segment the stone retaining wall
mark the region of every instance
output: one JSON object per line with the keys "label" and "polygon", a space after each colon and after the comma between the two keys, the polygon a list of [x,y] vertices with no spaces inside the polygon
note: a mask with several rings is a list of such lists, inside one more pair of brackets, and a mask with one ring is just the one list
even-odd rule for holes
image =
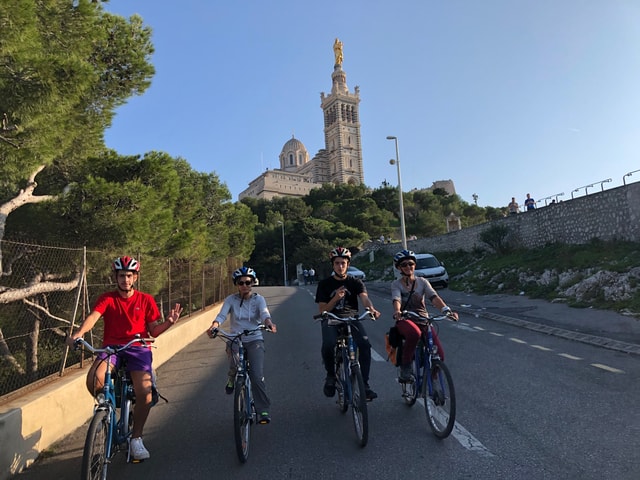
{"label": "stone retaining wall", "polygon": [[[605,241],[620,240],[640,242],[640,182],[598,192],[526,212],[485,223],[435,237],[418,239],[408,242],[408,248],[416,252],[470,251],[476,248],[488,248],[480,239],[480,234],[487,229],[497,225],[505,225],[510,231],[511,239],[521,246],[530,249],[553,243],[574,244],[585,244],[596,238]],[[385,250],[392,256],[398,249],[398,243],[384,245]]]}

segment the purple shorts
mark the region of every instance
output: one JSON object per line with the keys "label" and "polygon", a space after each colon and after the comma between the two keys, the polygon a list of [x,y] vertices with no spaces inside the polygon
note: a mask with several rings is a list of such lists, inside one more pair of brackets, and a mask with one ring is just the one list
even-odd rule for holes
{"label": "purple shorts", "polygon": [[[147,347],[132,347],[127,350],[118,356],[117,355],[116,367],[119,367],[122,360],[126,360],[126,369],[128,372],[135,371],[143,371],[152,373],[152,351]],[[106,353],[101,353],[96,357],[102,360],[106,360],[108,356]]]}

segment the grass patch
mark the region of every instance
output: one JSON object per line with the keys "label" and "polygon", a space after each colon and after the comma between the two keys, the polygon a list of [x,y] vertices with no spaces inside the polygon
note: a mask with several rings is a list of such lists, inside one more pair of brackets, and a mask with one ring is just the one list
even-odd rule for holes
{"label": "grass patch", "polygon": [[[492,294],[497,293],[518,294],[523,290],[528,297],[550,300],[566,296],[562,293],[572,286],[578,285],[583,281],[597,272],[607,271],[625,275],[640,265],[640,243],[615,241],[609,242],[595,240],[585,245],[574,245],[552,244],[533,250],[510,250],[504,253],[491,253],[485,250],[477,249],[472,252],[459,251],[455,252],[434,252],[437,257],[445,263],[451,279],[450,288],[461,291],[468,291],[480,294]],[[604,289],[595,285],[591,288],[583,288],[583,298],[567,298],[567,304],[579,308],[594,307],[618,311],[624,311],[640,314],[640,278],[629,274],[627,286],[631,292],[631,298],[614,301],[605,299]],[[564,284],[560,285],[560,275],[571,271],[571,276],[565,275],[561,277]]]}

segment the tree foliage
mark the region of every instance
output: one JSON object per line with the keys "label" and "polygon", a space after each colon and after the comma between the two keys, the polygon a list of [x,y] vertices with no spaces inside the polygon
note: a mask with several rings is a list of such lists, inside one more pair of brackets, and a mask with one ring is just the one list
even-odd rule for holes
{"label": "tree foliage", "polygon": [[[335,246],[346,246],[356,253],[367,241],[376,241],[381,235],[396,240],[401,239],[398,190],[385,184],[374,190],[361,186],[325,184],[301,198],[275,198],[271,200],[245,198],[241,201],[257,216],[256,247],[249,261],[252,267],[263,275],[263,283],[283,283],[283,253],[280,222],[284,222],[288,279],[295,278],[295,265],[301,264],[305,267],[313,267],[321,276],[329,274],[328,252]],[[450,195],[444,190],[433,191],[426,189],[402,193],[407,236],[429,237],[447,233],[446,218],[452,213],[460,217],[463,226],[469,226],[488,221],[497,209],[486,209],[464,202],[458,195]]]}
{"label": "tree foliage", "polygon": [[0,5],[0,112],[2,123],[0,131],[0,201],[7,201],[38,167],[51,165],[55,160],[63,170],[71,168],[75,163],[102,150],[103,131],[110,125],[116,108],[124,103],[131,95],[140,94],[149,86],[154,69],[149,60],[153,50],[150,29],[143,26],[140,17],[133,17],[129,20],[103,12],[100,2],[59,0],[4,0]]}
{"label": "tree foliage", "polygon": [[[0,3],[0,207],[0,242],[5,236],[119,252],[135,252],[203,262],[225,259],[231,255],[246,260],[253,249],[256,218],[246,206],[230,204],[230,192],[216,175],[195,172],[184,159],[153,151],[142,155],[124,156],[104,148],[103,133],[110,125],[116,109],[134,95],[142,94],[150,84],[154,69],[150,59],[153,49],[150,30],[136,14],[128,19],[105,12],[99,2],[84,0],[7,0]],[[9,276],[12,259],[3,259],[0,249],[0,273]]]}

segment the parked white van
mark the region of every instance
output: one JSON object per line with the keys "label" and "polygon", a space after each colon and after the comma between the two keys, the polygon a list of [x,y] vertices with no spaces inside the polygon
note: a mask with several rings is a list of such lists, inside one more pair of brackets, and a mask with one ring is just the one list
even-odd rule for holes
{"label": "parked white van", "polygon": [[[422,254],[416,254],[416,260],[415,277],[425,277],[434,287],[438,286],[447,287],[449,283],[449,276],[443,263],[438,260],[433,254],[420,253]],[[396,279],[401,277],[400,271],[394,267]]]}

